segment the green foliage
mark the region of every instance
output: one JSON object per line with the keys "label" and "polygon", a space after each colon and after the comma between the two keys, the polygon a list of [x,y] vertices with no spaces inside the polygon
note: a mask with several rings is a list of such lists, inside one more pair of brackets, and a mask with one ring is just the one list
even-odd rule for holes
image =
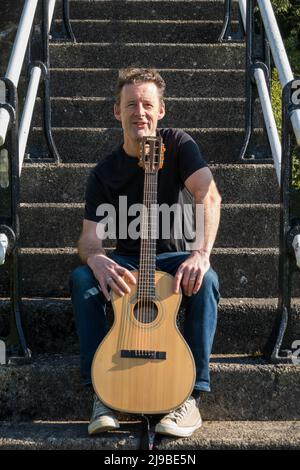
{"label": "green foliage", "polygon": [[275,12],[279,27],[286,46],[289,57],[295,74],[300,74],[300,0],[272,0],[272,4]]}
{"label": "green foliage", "polygon": [[271,97],[273,112],[274,110],[274,115],[278,131],[281,136],[282,111],[282,92],[281,85],[279,79],[279,75],[277,69],[274,69],[272,73]]}
{"label": "green foliage", "polygon": [[276,12],[276,14],[289,12],[288,11],[291,5],[289,0],[272,0],[272,4],[275,12]]}
{"label": "green foliage", "polygon": [[293,153],[293,157],[292,176],[292,187],[295,189],[300,190],[300,151],[299,147],[298,147],[294,149]]}
{"label": "green foliage", "polygon": [[[295,76],[300,76],[300,48],[299,39],[297,35],[298,34],[296,30],[293,30],[290,35],[290,36],[285,39],[285,43],[286,49],[291,65],[293,71]],[[299,19],[299,24],[300,22],[300,17]]]}

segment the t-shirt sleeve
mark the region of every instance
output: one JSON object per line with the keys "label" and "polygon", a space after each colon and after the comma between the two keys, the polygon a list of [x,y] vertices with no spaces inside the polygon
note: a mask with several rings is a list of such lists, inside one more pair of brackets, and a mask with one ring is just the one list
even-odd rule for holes
{"label": "t-shirt sleeve", "polygon": [[179,174],[182,181],[184,183],[186,179],[196,171],[200,169],[208,166],[204,158],[201,150],[195,141],[187,134],[183,133],[179,146],[178,153]]}
{"label": "t-shirt sleeve", "polygon": [[85,196],[85,201],[84,218],[91,221],[98,222],[102,220],[106,216],[103,214],[100,215],[98,210],[98,216],[97,211],[99,205],[108,203],[108,199],[105,193],[105,188],[103,184],[100,180],[95,170],[92,170],[88,178],[86,187]]}

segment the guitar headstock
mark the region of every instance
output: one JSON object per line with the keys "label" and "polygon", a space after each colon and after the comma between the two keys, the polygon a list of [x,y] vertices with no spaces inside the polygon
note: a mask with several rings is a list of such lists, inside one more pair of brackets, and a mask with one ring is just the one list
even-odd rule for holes
{"label": "guitar headstock", "polygon": [[155,172],[159,170],[163,166],[165,147],[161,136],[144,136],[140,145],[140,149],[139,166],[143,167],[145,171],[150,172]]}

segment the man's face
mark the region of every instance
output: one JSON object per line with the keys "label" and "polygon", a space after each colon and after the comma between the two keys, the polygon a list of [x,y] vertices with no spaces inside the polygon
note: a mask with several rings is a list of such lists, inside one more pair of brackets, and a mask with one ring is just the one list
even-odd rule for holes
{"label": "man's face", "polygon": [[134,145],[138,142],[140,142],[143,136],[152,136],[156,134],[157,122],[165,116],[165,108],[163,103],[161,103],[157,86],[151,82],[145,82],[147,83],[133,84],[127,84],[122,88],[120,100],[120,105],[115,105],[114,110],[115,117],[121,122],[124,134],[124,141]]}

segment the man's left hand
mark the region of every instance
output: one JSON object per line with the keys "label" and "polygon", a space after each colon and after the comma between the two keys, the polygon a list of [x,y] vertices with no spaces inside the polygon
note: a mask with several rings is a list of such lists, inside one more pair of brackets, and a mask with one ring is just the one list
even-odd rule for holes
{"label": "man's left hand", "polygon": [[197,293],[200,288],[205,274],[208,270],[210,266],[209,256],[207,252],[199,250],[192,252],[190,256],[180,265],[175,276],[174,283],[174,292],[178,294],[180,284],[182,285],[183,291],[185,295],[190,296]]}

